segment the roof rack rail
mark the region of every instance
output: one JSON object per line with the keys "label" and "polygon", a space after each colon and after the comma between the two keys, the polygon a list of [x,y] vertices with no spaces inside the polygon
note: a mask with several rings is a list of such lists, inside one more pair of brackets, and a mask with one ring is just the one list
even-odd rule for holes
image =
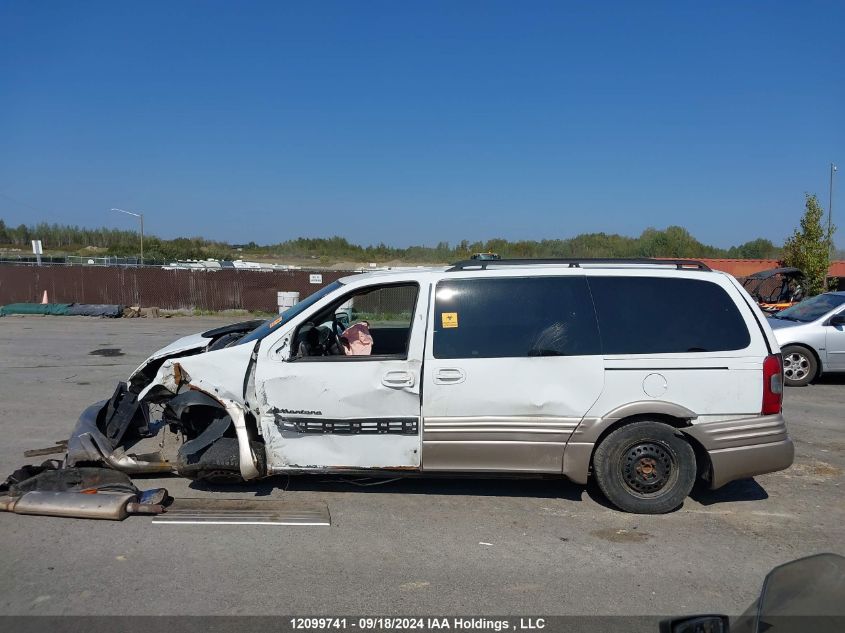
{"label": "roof rack rail", "polygon": [[490,260],[465,260],[457,262],[446,271],[451,272],[476,269],[485,270],[489,267],[536,265],[567,265],[571,268],[580,268],[582,264],[605,264],[612,265],[616,264],[631,265],[674,265],[678,270],[689,269],[704,271],[711,271],[710,267],[699,260],[647,258],[546,258],[542,259],[512,259]]}

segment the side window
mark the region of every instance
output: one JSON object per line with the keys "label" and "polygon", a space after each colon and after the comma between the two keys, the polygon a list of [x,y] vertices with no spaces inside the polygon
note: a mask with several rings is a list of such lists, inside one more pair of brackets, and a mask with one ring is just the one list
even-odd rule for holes
{"label": "side window", "polygon": [[587,355],[600,353],[595,315],[584,276],[559,277],[463,279],[445,280],[437,283],[433,348],[435,358],[441,359]]}
{"label": "side window", "polygon": [[346,295],[318,313],[298,328],[292,353],[292,359],[317,359],[346,360],[372,356],[406,358],[407,354],[416,302],[419,288],[417,284],[393,284],[382,286],[373,286]]}
{"label": "side window", "polygon": [[717,284],[703,280],[653,277],[615,277],[593,276],[588,279],[596,309],[604,354],[644,354],[724,351],[743,349],[750,344],[750,336],[744,320],[730,296]]}

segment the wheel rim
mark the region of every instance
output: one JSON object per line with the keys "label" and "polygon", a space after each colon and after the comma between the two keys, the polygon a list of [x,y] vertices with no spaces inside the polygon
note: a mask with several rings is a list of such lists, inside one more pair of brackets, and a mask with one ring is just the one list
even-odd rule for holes
{"label": "wheel rim", "polygon": [[671,486],[678,476],[678,470],[674,455],[666,445],[652,441],[634,443],[623,452],[621,465],[622,479],[625,485],[630,491],[638,496],[644,497],[655,496]]}
{"label": "wheel rim", "polygon": [[810,362],[807,356],[798,352],[792,352],[784,357],[784,375],[786,379],[794,381],[800,381],[804,379],[809,375],[810,369]]}

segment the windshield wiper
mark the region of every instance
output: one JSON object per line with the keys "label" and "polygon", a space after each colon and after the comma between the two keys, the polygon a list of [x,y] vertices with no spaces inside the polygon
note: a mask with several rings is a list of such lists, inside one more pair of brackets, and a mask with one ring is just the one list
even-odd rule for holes
{"label": "windshield wiper", "polygon": [[804,322],[803,320],[793,317],[785,316],[773,315],[773,318],[797,322]]}

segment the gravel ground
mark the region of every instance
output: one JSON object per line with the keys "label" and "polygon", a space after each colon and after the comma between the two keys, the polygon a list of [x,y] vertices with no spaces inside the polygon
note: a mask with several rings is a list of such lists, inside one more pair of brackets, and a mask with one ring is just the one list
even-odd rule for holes
{"label": "gravel ground", "polygon": [[[807,388],[786,390],[785,411],[796,447],[796,464],[789,470],[734,483],[716,492],[698,491],[677,512],[662,516],[630,516],[608,508],[596,491],[560,481],[410,479],[364,489],[336,479],[308,477],[279,478],[223,491],[203,489],[178,478],[145,480],[141,487],[166,486],[174,496],[268,497],[327,503],[332,514],[332,527],[152,525],[147,517],[133,517],[119,523],[0,514],[5,553],[0,559],[0,613],[5,614],[409,614],[663,614],[705,612],[739,613],[756,597],[766,571],[776,564],[823,550],[845,554],[845,508],[842,491],[845,445],[845,379],[831,377]],[[116,381],[124,378],[150,353],[177,337],[225,323],[215,318],[100,320],[81,317],[0,317],[0,468],[4,476],[26,462],[22,451],[66,439],[83,407],[110,396]],[[105,356],[91,353],[103,349],[118,350]]]}

